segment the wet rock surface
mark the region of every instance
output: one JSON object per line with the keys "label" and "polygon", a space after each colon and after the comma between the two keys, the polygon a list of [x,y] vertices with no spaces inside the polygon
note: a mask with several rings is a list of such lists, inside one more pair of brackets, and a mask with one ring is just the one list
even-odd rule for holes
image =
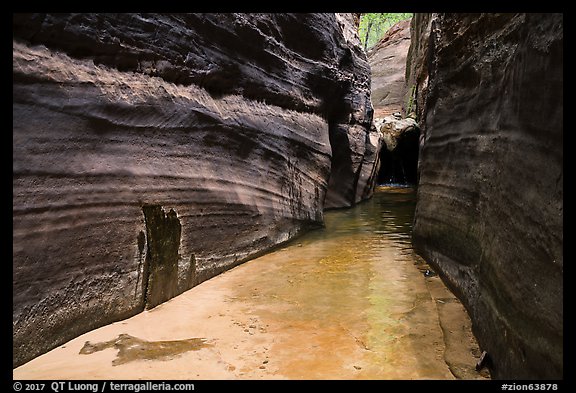
{"label": "wet rock surface", "polygon": [[203,338],[194,338],[181,340],[161,341],[152,342],[134,337],[128,334],[120,334],[117,338],[103,342],[94,342],[86,341],[83,347],[80,349],[79,354],[88,355],[110,348],[117,349],[117,356],[112,362],[112,366],[117,366],[133,361],[146,360],[167,361],[179,356],[189,351],[198,350],[212,345]]}
{"label": "wet rock surface", "polygon": [[[144,205],[143,210],[146,226],[148,248],[144,268],[142,273],[145,296],[145,306],[148,310],[170,299],[178,294],[178,253],[181,235],[181,226],[176,213],[172,208],[167,214],[159,205]],[[187,270],[191,270],[196,266],[191,264]],[[195,271],[190,271],[187,275],[193,275]]]}
{"label": "wet rock surface", "polygon": [[427,92],[418,88],[419,122],[423,129],[419,168],[419,185],[413,237],[414,246],[458,295],[471,315],[474,330],[481,348],[489,354],[493,377],[532,379],[562,378],[563,374],[563,67],[563,18],[561,14],[426,14],[414,16],[411,56],[415,56],[410,78],[428,86]]}
{"label": "wet rock surface", "polygon": [[[331,207],[348,206],[371,195],[379,140],[370,131],[372,116],[369,67],[354,32],[353,15],[311,14],[13,14],[13,297],[14,365],[18,365],[92,328],[139,313],[145,307],[145,272],[150,246],[142,206],[154,205],[176,212],[182,229],[177,250],[171,249],[171,272],[162,276],[173,280],[176,261],[178,283],[169,283],[159,302],[322,223],[326,193]],[[347,146],[333,145],[343,140]]]}

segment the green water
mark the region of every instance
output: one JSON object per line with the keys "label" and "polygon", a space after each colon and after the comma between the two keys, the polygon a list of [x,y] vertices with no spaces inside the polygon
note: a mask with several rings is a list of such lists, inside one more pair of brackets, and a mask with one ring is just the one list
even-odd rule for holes
{"label": "green water", "polygon": [[325,227],[309,232],[278,249],[233,268],[150,310],[123,321],[94,330],[14,370],[14,376],[23,379],[111,378],[116,379],[279,379],[482,379],[473,369],[480,352],[470,330],[470,321],[460,303],[443,285],[438,276],[427,277],[422,273],[430,267],[411,249],[411,231],[415,206],[415,191],[410,187],[379,187],[372,198],[352,208],[325,212]]}
{"label": "green water", "polygon": [[286,343],[278,350],[293,351],[293,356],[298,357],[297,352],[305,349],[291,341],[307,337],[309,347],[307,361],[289,363],[283,371],[294,378],[306,376],[323,377],[327,371],[322,366],[326,359],[344,365],[350,357],[355,357],[359,378],[446,378],[450,376],[442,357],[444,344],[436,310],[422,273],[424,261],[415,254],[411,245],[411,231],[415,206],[415,193],[413,188],[379,187],[372,198],[353,208],[325,212],[325,228],[313,231],[292,242],[289,246],[249,263],[258,263],[260,268],[257,276],[246,277],[241,287],[233,295],[233,300],[244,302],[263,319],[273,321],[289,332],[280,341]]}

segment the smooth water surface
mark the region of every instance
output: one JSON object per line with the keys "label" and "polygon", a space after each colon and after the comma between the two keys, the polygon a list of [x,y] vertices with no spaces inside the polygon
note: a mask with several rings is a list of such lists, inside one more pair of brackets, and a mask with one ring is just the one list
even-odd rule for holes
{"label": "smooth water surface", "polygon": [[[429,268],[412,250],[410,235],[415,204],[415,193],[412,188],[379,187],[373,198],[353,208],[325,212],[325,227],[308,233],[271,253],[255,259],[205,282],[164,304],[129,319],[94,330],[14,370],[14,378],[89,379],[95,378],[122,379],[429,379],[482,378],[473,369],[479,351],[470,330],[470,322],[462,307],[437,277],[427,277],[422,273]],[[142,356],[118,357],[126,351],[120,343],[129,344],[131,353],[142,351]],[[204,345],[187,345],[200,342]]]}

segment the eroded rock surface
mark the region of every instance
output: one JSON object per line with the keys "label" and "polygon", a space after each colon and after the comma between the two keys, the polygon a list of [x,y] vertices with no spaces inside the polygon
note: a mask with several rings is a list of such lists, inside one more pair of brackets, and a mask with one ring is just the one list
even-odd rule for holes
{"label": "eroded rock surface", "polygon": [[391,27],[382,38],[368,53],[368,59],[372,72],[372,102],[375,113],[373,116],[383,118],[397,112],[405,111],[404,104],[407,88],[405,76],[406,72],[406,61],[408,52],[410,45],[410,19],[399,22]]}
{"label": "eroded rock surface", "polygon": [[379,155],[379,163],[380,167],[377,178],[378,184],[416,184],[419,146],[419,138],[420,132],[418,123],[414,119],[409,117],[403,119],[400,112],[393,113],[393,115],[374,119],[374,126],[378,129],[382,139],[382,148]]}
{"label": "eroded rock surface", "polygon": [[354,18],[354,14],[337,14],[338,22],[342,27],[346,41],[351,50],[340,67],[353,67],[358,73],[347,76],[352,82],[352,89],[344,95],[344,101],[345,108],[334,107],[335,111],[329,116],[334,120],[329,123],[329,134],[332,147],[331,173],[325,203],[325,208],[334,208],[349,207],[362,200],[372,196],[378,167],[378,152],[381,146],[381,138],[372,126],[373,110],[370,100],[370,68],[357,34],[357,22]]}
{"label": "eroded rock surface", "polygon": [[394,151],[398,145],[400,140],[405,133],[418,131],[419,127],[416,121],[411,118],[402,118],[398,112],[394,115],[385,117],[381,119],[379,118],[375,119],[374,123],[377,129],[379,129],[383,137],[384,144],[389,151]]}
{"label": "eroded rock surface", "polygon": [[406,84],[406,88],[404,102],[407,115],[413,115],[422,127],[425,121],[424,110],[427,96],[427,92],[429,77],[428,72],[429,52],[433,47],[430,36],[432,17],[433,14],[427,13],[414,13],[410,23],[410,44],[406,59],[406,72],[405,76]]}
{"label": "eroded rock surface", "polygon": [[150,235],[146,228],[143,206],[154,205],[182,227],[177,251],[168,246],[170,258],[177,258],[177,276],[171,261],[170,271],[158,275],[179,281],[164,288],[169,292],[157,296],[160,302],[322,222],[326,195],[331,192],[330,207],[342,207],[371,195],[379,140],[370,130],[372,115],[369,67],[355,35],[353,15],[310,14],[15,14],[13,18],[13,312],[14,365],[20,364],[88,330],[139,312],[144,308]]}
{"label": "eroded rock surface", "polygon": [[410,79],[419,82],[417,100],[424,134],[420,154],[418,197],[413,235],[414,246],[457,293],[469,311],[480,346],[490,355],[493,377],[532,379],[563,378],[563,18],[561,14],[429,14],[415,16],[412,55],[414,59]]}

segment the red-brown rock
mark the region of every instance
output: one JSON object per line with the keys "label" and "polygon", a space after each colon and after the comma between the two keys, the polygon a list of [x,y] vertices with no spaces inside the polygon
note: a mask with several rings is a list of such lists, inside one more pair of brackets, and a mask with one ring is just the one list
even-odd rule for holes
{"label": "red-brown rock", "polygon": [[563,15],[559,14],[434,14],[414,16],[411,79],[417,83],[419,123],[424,128],[419,167],[419,179],[413,238],[414,245],[462,300],[469,311],[480,346],[490,357],[493,377],[508,379],[561,379],[563,375]]}
{"label": "red-brown rock", "polygon": [[[372,117],[368,64],[354,34],[352,15],[316,14],[15,14],[13,18],[13,252],[13,362],[16,366],[88,330],[134,314],[155,305],[314,226],[322,225],[326,192],[337,195],[375,163],[369,136]],[[346,206],[354,203],[357,194],[368,198],[371,188],[365,177],[361,192],[356,181],[340,204]],[[331,136],[342,132],[355,143],[348,156],[333,153],[342,150]],[[337,178],[335,168],[348,166],[356,177]]]}
{"label": "red-brown rock", "polygon": [[368,59],[372,72],[372,102],[374,109],[374,117],[383,118],[397,112],[403,112],[404,108],[404,101],[406,94],[406,61],[408,52],[410,45],[410,19],[399,22],[391,27],[382,38],[368,53]]}

